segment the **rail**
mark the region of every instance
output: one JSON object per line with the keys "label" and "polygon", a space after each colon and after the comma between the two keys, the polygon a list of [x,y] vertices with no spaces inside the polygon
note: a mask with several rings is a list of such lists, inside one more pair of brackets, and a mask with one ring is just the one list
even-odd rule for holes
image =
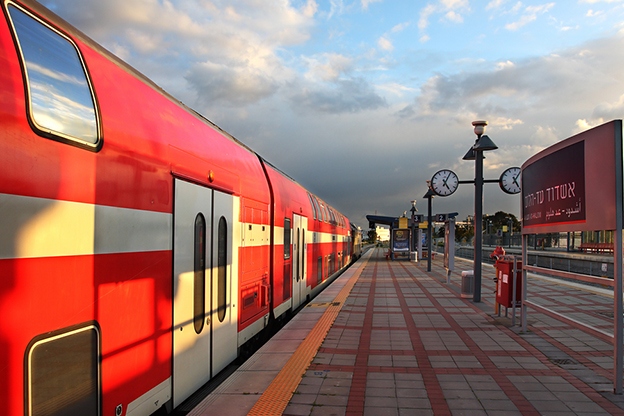
{"label": "rail", "polygon": [[598,277],[587,275],[546,268],[527,265],[523,267],[525,270],[530,271],[537,273],[560,277],[573,280],[580,281],[613,287],[613,279],[609,278],[602,277]]}

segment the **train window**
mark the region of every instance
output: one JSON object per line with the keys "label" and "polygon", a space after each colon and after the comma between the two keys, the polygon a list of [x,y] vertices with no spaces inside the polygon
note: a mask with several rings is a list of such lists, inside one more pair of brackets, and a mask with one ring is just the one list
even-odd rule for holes
{"label": "train window", "polygon": [[195,221],[194,236],[194,276],[193,292],[194,294],[193,303],[194,329],[198,335],[202,332],[204,325],[205,303],[205,279],[206,257],[206,220],[200,212],[196,217]]}
{"label": "train window", "polygon": [[329,278],[330,274],[330,261],[331,255],[327,255],[325,264],[326,262],[325,272],[326,270],[325,277],[326,279]]}
{"label": "train window", "polygon": [[315,221],[317,218],[317,213],[315,205],[314,205],[312,196],[308,193],[308,196],[311,203],[313,212],[313,217]]}
{"label": "train window", "polygon": [[322,221],[322,212],[321,210],[319,201],[315,198],[317,197],[312,197],[313,201],[318,213],[318,220],[321,221]]}
{"label": "train window", "polygon": [[305,268],[307,260],[306,259],[305,245],[306,235],[305,229],[303,227],[302,231],[301,248],[302,252],[301,269],[301,273],[302,279],[305,278]]}
{"label": "train window", "polygon": [[284,259],[290,259],[291,255],[291,221],[289,218],[285,218],[284,223]]}
{"label": "train window", "polygon": [[75,44],[66,36],[48,26],[34,16],[10,2],[8,9],[24,68],[28,95],[29,117],[32,125],[38,133],[46,137],[91,149],[97,149],[100,141],[100,132],[96,102],[83,60]]}
{"label": "train window", "polygon": [[228,238],[227,221],[225,217],[221,217],[219,222],[218,231],[218,254],[217,258],[218,274],[218,287],[217,289],[218,293],[217,297],[218,305],[218,318],[221,323],[224,320],[226,315],[226,308],[227,276],[227,244]]}
{"label": "train window", "polygon": [[317,259],[317,284],[320,284],[322,281],[323,272],[322,274],[323,267],[323,257],[321,256],[320,255]]}
{"label": "train window", "polygon": [[79,414],[95,416],[100,414],[101,399],[100,386],[100,330],[93,322],[77,326],[36,337],[31,341],[26,351],[25,367],[26,387],[26,414],[30,416]]}

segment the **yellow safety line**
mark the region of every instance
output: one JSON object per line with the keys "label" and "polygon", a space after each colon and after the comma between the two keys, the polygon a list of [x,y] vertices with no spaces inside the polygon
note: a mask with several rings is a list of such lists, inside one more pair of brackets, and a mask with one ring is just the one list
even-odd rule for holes
{"label": "yellow safety line", "polygon": [[311,331],[250,411],[247,416],[266,415],[282,415],[303,375],[306,371],[342,307],[342,306],[369,260],[370,255],[352,276],[327,309]]}

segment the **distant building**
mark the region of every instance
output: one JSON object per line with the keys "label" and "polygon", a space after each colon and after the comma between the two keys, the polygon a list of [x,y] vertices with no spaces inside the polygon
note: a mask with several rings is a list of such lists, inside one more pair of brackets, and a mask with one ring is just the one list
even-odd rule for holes
{"label": "distant building", "polygon": [[382,242],[389,241],[390,241],[390,229],[378,226],[376,228],[377,240]]}

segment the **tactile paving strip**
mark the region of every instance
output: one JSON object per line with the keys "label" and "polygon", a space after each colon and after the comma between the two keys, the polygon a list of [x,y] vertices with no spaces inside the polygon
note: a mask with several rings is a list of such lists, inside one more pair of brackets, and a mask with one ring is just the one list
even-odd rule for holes
{"label": "tactile paving strip", "polygon": [[366,259],[331,303],[328,304],[327,309],[309,334],[292,356],[250,411],[247,416],[274,415],[281,415],[287,406],[302,377],[315,355],[341,309],[343,304],[369,260]]}

